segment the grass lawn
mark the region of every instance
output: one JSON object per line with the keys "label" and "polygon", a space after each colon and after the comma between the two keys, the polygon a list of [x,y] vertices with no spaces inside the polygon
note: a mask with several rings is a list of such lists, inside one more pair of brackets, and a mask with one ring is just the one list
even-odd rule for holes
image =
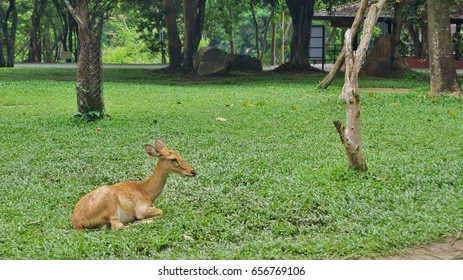
{"label": "grass lawn", "polygon": [[[104,99],[109,118],[96,122],[85,123],[72,119],[76,110],[75,69],[53,69],[15,68],[0,70],[0,259],[350,259],[394,253],[410,246],[437,241],[461,232],[463,221],[463,100],[454,98],[429,96],[429,82],[421,76],[390,80],[361,78],[360,87],[371,88],[362,94],[362,127],[364,150],[369,170],[363,175],[347,170],[347,159],[332,120],[339,119],[345,122],[345,103],[338,99],[343,81],[340,77],[329,90],[317,90],[316,85],[322,76],[264,74],[205,79],[196,77],[167,75],[149,70],[105,69]],[[177,152],[199,173],[194,179],[171,175],[164,191],[155,203],[166,214],[151,224],[139,224],[122,231],[100,230],[73,231],[70,226],[71,213],[78,200],[96,187],[121,181],[143,179],[151,174],[155,161],[144,152],[144,143],[152,143],[158,137]],[[411,89],[382,92],[374,89],[379,87]]]}

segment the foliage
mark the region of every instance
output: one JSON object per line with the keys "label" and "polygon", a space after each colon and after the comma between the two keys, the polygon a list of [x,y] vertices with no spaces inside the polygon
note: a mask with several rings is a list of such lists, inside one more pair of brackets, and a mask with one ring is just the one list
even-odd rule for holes
{"label": "foliage", "polygon": [[85,121],[86,122],[90,122],[98,120],[103,118],[104,116],[105,115],[98,111],[90,111],[83,113],[77,112],[74,114],[74,118],[77,120]]}
{"label": "foliage", "polygon": [[133,64],[146,64],[161,63],[160,53],[156,52],[159,55],[153,55],[153,52],[145,44],[146,41],[141,39],[141,36],[136,31],[134,26],[130,26],[131,23],[127,21],[125,16],[121,15],[116,16],[111,18],[105,26],[105,30],[104,31],[105,37],[103,41],[103,59],[104,63]]}
{"label": "foliage", "polygon": [[[463,222],[463,153],[458,143],[462,143],[463,106],[461,100],[443,96],[429,97],[429,82],[421,79],[361,79],[362,94],[363,143],[370,168],[364,176],[348,172],[344,152],[331,121],[344,117],[344,103],[338,99],[342,84],[341,77],[326,91],[315,90],[320,76],[267,74],[206,78],[155,73],[151,70],[105,69],[105,101],[112,118],[90,123],[76,122],[70,117],[75,108],[75,69],[18,68],[0,70],[0,166],[0,222],[2,226],[0,259],[335,259],[371,257],[398,251],[407,247],[439,240],[460,230]],[[70,227],[70,218],[74,205],[84,194],[101,185],[146,178],[156,163],[144,153],[143,145],[158,137],[182,155],[199,173],[195,178],[170,177],[165,190],[155,204],[164,210],[165,216],[150,224],[135,225],[124,231],[94,230],[75,232]],[[407,94],[394,91],[398,87],[411,89]],[[373,88],[391,88],[387,93]]]}

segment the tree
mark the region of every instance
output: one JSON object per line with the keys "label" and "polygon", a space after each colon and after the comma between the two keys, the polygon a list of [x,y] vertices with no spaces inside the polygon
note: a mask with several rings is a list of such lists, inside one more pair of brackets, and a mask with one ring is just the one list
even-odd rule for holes
{"label": "tree", "polygon": [[426,58],[428,57],[428,44],[427,19],[426,4],[426,0],[405,0],[405,6],[403,11],[404,15],[404,22],[407,31],[407,35],[410,39],[412,43],[413,50],[413,54],[415,57]]}
{"label": "tree", "polygon": [[186,70],[191,70],[193,67],[193,54],[197,51],[201,39],[205,16],[205,6],[206,0],[184,0],[183,2],[184,14],[185,30],[184,51],[183,55],[182,68]]}
{"label": "tree", "polygon": [[308,58],[309,58],[309,48],[311,29],[315,0],[285,0],[292,18],[293,33],[291,41],[290,52],[290,63],[297,66],[302,67],[306,67],[310,66]]}
{"label": "tree", "polygon": [[[8,0],[9,4],[5,11],[2,5],[2,2],[0,2],[0,52],[0,67],[14,67],[15,46],[16,40],[16,32],[18,25],[18,15],[16,7],[16,0]],[[6,49],[6,60],[5,56],[4,49]]]}
{"label": "tree", "polygon": [[28,62],[41,62],[42,48],[40,40],[41,40],[40,27],[40,22],[44,12],[47,0],[34,0],[34,6],[32,14],[31,19],[30,39],[28,57],[26,60]]}
{"label": "tree", "polygon": [[207,30],[209,36],[215,41],[219,40],[223,38],[228,41],[229,53],[233,54],[236,53],[236,39],[235,30],[239,25],[245,10],[247,7],[244,0],[209,0],[206,9],[207,16],[205,30]]}
{"label": "tree", "polygon": [[453,94],[462,96],[462,90],[457,76],[454,58],[453,55],[449,12],[450,0],[428,0],[427,2],[429,42],[429,53],[431,84],[431,89],[432,93],[437,94],[445,92],[449,92]]}
{"label": "tree", "polygon": [[77,23],[69,12],[65,4],[64,4],[59,0],[53,0],[53,4],[58,12],[61,23],[61,27],[62,33],[59,37],[63,50],[66,51],[74,52],[77,58],[77,48],[76,44],[77,38],[75,38],[77,33]]}
{"label": "tree", "polygon": [[169,62],[169,67],[174,68],[180,68],[182,61],[182,44],[180,39],[179,32],[177,25],[177,12],[175,7],[174,0],[164,0],[164,11],[166,19],[167,27],[168,48]]}
{"label": "tree", "polygon": [[77,0],[75,9],[68,0],[64,0],[67,6],[78,25],[79,45],[79,52],[77,70],[77,95],[78,111],[82,114],[95,118],[101,118],[104,114],[103,87],[103,73],[102,60],[101,41],[103,25],[110,15],[111,10],[115,7],[117,1],[91,0]]}
{"label": "tree", "polygon": [[386,0],[380,0],[377,4],[373,4],[370,8],[363,30],[363,36],[357,49],[354,53],[352,44],[353,38],[351,30],[347,31],[345,36],[346,40],[345,44],[346,50],[346,65],[345,82],[342,91],[342,96],[346,103],[346,112],[347,118],[345,128],[338,119],[334,124],[338,132],[347,154],[350,168],[361,172],[366,171],[367,165],[363,153],[361,142],[361,121],[360,96],[358,82],[358,75],[361,68],[364,63],[373,28],[377,21],[380,11]]}

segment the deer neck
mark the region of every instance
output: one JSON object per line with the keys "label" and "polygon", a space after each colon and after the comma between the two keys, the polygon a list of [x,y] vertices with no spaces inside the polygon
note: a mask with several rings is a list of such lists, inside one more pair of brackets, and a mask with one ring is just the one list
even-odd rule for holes
{"label": "deer neck", "polygon": [[151,177],[147,179],[145,186],[145,192],[151,201],[154,201],[160,194],[163,190],[169,173],[169,171],[162,167],[162,163],[161,165],[159,161],[155,168]]}

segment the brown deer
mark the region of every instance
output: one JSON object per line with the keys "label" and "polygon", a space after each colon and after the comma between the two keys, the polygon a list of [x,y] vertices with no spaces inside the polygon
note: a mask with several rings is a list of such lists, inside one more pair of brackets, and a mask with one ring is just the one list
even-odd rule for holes
{"label": "brown deer", "polygon": [[73,212],[71,222],[73,228],[77,230],[81,230],[85,228],[95,228],[104,227],[110,225],[113,230],[129,227],[124,224],[140,220],[147,221],[163,215],[163,210],[153,207],[153,202],[160,194],[163,190],[169,173],[173,172],[191,177],[195,176],[196,172],[182,158],[179,154],[174,151],[168,149],[161,140],[156,140],[155,146],[145,145],[146,152],[151,156],[158,158],[157,164],[151,177],[143,181],[130,181],[117,183],[109,186],[103,186],[92,191],[79,200]]}

